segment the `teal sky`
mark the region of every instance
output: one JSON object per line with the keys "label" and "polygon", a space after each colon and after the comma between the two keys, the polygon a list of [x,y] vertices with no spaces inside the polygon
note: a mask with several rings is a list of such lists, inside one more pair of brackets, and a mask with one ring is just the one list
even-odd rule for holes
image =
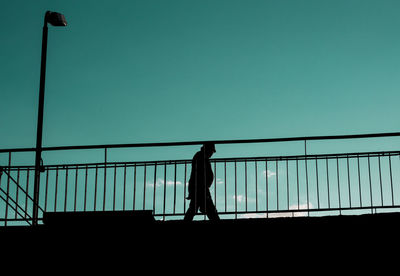
{"label": "teal sky", "polygon": [[400,1],[341,0],[331,1],[255,1],[220,0],[184,1],[171,0],[121,1],[43,1],[0,1],[0,94],[1,148],[34,147],[36,134],[42,26],[45,10],[52,10],[64,13],[69,25],[65,28],[49,27],[43,146],[96,144],[282,137],[389,132],[399,131],[400,69]]}
{"label": "teal sky", "polygon": [[[50,0],[0,0],[0,148],[35,147],[43,18],[46,10],[62,12],[68,21],[67,28],[49,26],[44,123],[43,146],[133,143],[263,138],[355,134],[400,131],[399,121],[400,115],[400,1],[378,0],[133,0],[126,1],[76,0],[65,1]],[[255,208],[257,194],[260,205],[269,202],[286,206],[304,206],[306,200],[305,185],[310,184],[310,205],[326,207],[329,202],[328,187],[339,182],[339,167],[341,183],[332,188],[332,205],[339,204],[336,195],[343,194],[343,206],[361,203],[393,204],[392,194],[398,194],[400,176],[395,169],[392,178],[390,165],[398,168],[400,160],[383,158],[373,162],[373,186],[368,186],[372,178],[366,178],[369,164],[364,159],[361,163],[363,175],[358,180],[355,160],[350,160],[350,166],[342,161],[328,163],[331,171],[337,171],[337,177],[314,181],[316,170],[310,160],[308,183],[302,166],[301,182],[284,182],[295,179],[295,163],[271,163],[267,170],[262,163],[250,165],[248,204]],[[173,167],[168,167],[168,174],[160,167],[138,171],[138,197],[142,193],[144,199],[135,203],[151,209],[152,201],[145,198],[153,191],[158,200],[167,188],[167,198],[172,198],[172,183],[178,186],[183,211],[184,174],[182,164],[178,171],[178,182],[173,182]],[[191,159],[198,147],[133,149],[116,149],[108,151],[108,161]],[[304,145],[300,142],[268,145],[218,145],[215,158],[238,156],[304,154]],[[399,149],[399,139],[382,139],[372,147],[371,140],[350,141],[350,147],[344,142],[311,142],[307,153],[321,153]],[[242,184],[237,194],[233,193],[234,174],[232,163],[225,178],[219,166],[215,183],[217,207],[222,210],[236,199],[243,211],[243,199],[247,192]],[[43,154],[45,164],[76,162],[104,162],[104,151],[94,152],[47,152]],[[128,205],[133,207],[133,170],[129,168],[127,185],[122,181],[125,171],[107,169],[107,188],[113,189],[114,175],[118,176],[118,197],[122,198],[123,187],[127,187]],[[68,190],[68,201],[72,199],[73,177],[80,182],[80,205],[85,174],[82,168],[79,172],[60,172],[60,190]],[[33,163],[33,153],[28,157],[13,153],[13,164]],[[227,182],[229,195],[223,200],[219,199]],[[0,165],[7,165],[9,155],[1,154]],[[89,173],[90,186],[94,184],[95,174],[93,170]],[[385,174],[382,181],[377,173],[381,165]],[[243,163],[237,176],[243,181]],[[41,185],[41,200],[43,204],[45,186]],[[321,176],[326,164],[318,163]],[[49,175],[52,184],[56,176],[52,170]],[[283,198],[290,187],[290,199]],[[51,183],[49,193],[54,194],[55,188]],[[111,197],[103,201],[112,206]],[[256,188],[255,175],[261,180]],[[67,206],[60,203],[54,210]],[[20,178],[27,180],[29,172]],[[47,176],[42,173],[42,184]]]}

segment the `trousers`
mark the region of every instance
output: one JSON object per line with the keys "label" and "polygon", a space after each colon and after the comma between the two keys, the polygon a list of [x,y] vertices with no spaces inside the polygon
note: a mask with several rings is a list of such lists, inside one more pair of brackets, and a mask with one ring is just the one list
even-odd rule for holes
{"label": "trousers", "polygon": [[192,198],[190,202],[189,207],[185,214],[184,221],[192,221],[194,217],[200,208],[200,212],[207,215],[207,216],[210,221],[219,221],[220,219],[216,208],[213,202],[210,194],[208,190],[205,196],[206,197],[202,197]]}

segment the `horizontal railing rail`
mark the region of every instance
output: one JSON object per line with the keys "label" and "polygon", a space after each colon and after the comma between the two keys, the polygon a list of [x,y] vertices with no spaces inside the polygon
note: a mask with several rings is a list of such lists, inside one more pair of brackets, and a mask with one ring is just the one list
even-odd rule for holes
{"label": "horizontal railing rail", "polygon": [[[396,137],[400,137],[400,132],[391,132],[389,133],[377,133],[365,134],[343,135],[317,136],[312,136],[281,138],[252,139],[224,140],[206,140],[200,141],[178,142],[141,143],[115,144],[92,145],[72,146],[43,147],[42,146],[42,151],[77,150],[90,149],[100,149],[123,148],[159,147],[181,146],[200,145],[211,142],[217,144],[244,144],[265,143],[286,142],[305,141],[328,140],[362,139],[371,138]],[[0,153],[17,152],[33,152],[37,150],[34,148],[12,148],[10,149],[0,149]]]}

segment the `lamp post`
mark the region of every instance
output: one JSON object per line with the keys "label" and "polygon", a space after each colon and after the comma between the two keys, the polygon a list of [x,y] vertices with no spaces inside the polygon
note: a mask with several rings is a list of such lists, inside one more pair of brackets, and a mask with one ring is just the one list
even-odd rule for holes
{"label": "lamp post", "polygon": [[47,45],[48,29],[47,24],[49,23],[53,26],[66,26],[67,24],[64,15],[56,12],[47,11],[45,14],[44,21],[42,40],[41,65],[40,79],[39,98],[37,129],[36,149],[35,162],[34,192],[33,199],[33,206],[32,225],[37,225],[38,219],[38,203],[39,195],[40,177],[40,173],[44,170],[41,164],[42,160],[41,156],[42,150],[42,143],[43,121],[44,96],[45,84],[46,63]]}

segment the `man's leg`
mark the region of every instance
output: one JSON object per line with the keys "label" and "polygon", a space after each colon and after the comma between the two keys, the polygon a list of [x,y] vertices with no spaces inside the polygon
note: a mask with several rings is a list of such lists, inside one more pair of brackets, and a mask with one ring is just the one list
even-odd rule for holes
{"label": "man's leg", "polygon": [[212,197],[207,197],[206,206],[206,211],[207,217],[208,217],[210,221],[219,221],[220,219],[218,215],[218,213],[216,208],[211,198]]}
{"label": "man's leg", "polygon": [[190,202],[190,204],[188,209],[185,214],[184,219],[184,221],[192,221],[196,213],[196,209],[197,209],[195,205],[195,201],[193,198]]}

